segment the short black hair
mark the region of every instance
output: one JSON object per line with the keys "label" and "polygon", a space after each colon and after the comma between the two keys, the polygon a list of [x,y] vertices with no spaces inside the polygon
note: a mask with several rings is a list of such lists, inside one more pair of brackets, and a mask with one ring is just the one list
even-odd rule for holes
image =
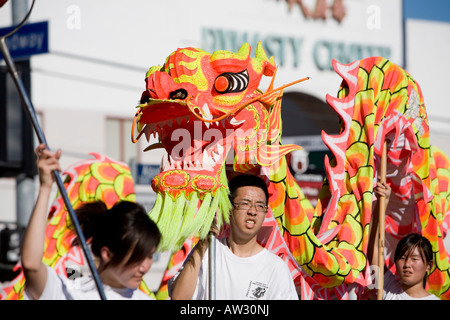
{"label": "short black hair", "polygon": [[406,254],[408,257],[412,252],[416,247],[417,247],[425,263],[432,262],[433,260],[433,253],[431,244],[428,239],[417,233],[411,233],[400,240],[396,248],[394,256],[394,261],[396,261]]}
{"label": "short black hair", "polygon": [[229,182],[230,198],[231,202],[235,198],[235,194],[237,189],[241,187],[249,186],[253,187],[257,187],[263,190],[265,194],[266,198],[266,205],[268,202],[269,198],[269,194],[267,186],[263,179],[254,175],[242,174],[232,178]]}

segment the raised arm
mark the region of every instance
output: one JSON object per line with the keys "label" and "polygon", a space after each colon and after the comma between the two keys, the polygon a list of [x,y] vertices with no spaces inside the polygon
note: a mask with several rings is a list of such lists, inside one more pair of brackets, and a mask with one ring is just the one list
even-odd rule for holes
{"label": "raised arm", "polygon": [[385,210],[388,206],[391,193],[391,188],[387,183],[383,183],[378,181],[374,189],[374,193],[378,200],[375,205],[372,212],[372,219],[370,227],[369,242],[367,253],[367,257],[370,265],[378,265],[378,250],[379,228],[379,201],[380,197],[383,196],[386,198],[385,205]]}
{"label": "raised arm", "polygon": [[171,300],[190,300],[194,294],[198,279],[200,268],[202,263],[202,259],[205,253],[208,246],[208,240],[200,240],[194,248],[192,253],[178,276],[174,281],[172,285],[171,296]]}
{"label": "raised arm", "polygon": [[45,149],[45,144],[41,144],[35,149],[38,156],[37,164],[39,171],[39,180],[40,184],[38,196],[36,202],[23,238],[21,256],[21,260],[26,282],[25,284],[27,292],[33,299],[38,299],[44,290],[47,279],[47,272],[46,267],[42,261],[43,251],[44,253],[45,232],[47,220],[49,200],[54,180],[52,172],[56,170],[60,171],[59,159],[61,155],[61,150],[55,153]]}

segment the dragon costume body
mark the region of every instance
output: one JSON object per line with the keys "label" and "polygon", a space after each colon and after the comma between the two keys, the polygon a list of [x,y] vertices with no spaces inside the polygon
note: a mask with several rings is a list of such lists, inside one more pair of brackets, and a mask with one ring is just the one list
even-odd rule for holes
{"label": "dragon costume body", "polygon": [[[226,226],[229,220],[228,178],[241,173],[258,175],[266,181],[269,191],[269,209],[258,239],[262,245],[285,260],[303,299],[365,299],[373,283],[373,275],[366,257],[374,203],[373,187],[378,175],[383,145],[387,140],[387,182],[391,185],[392,194],[386,213],[386,239],[385,264],[394,272],[393,251],[399,239],[408,233],[419,232],[429,239],[433,247],[435,263],[428,278],[427,289],[443,299],[450,299],[449,259],[443,243],[449,221],[450,201],[450,167],[447,155],[429,144],[429,127],[423,98],[419,85],[405,70],[381,57],[372,57],[344,65],[333,60],[333,68],[343,79],[336,97],[327,94],[326,101],[340,117],[340,134],[334,137],[322,131],[322,138],[334,156],[324,159],[326,175],[316,208],[312,206],[289,171],[286,154],[302,147],[282,144],[281,102],[284,86],[274,89],[276,67],[273,56],[269,60],[259,42],[254,59],[250,55],[250,45],[244,44],[237,53],[221,50],[211,54],[195,47],[179,49],[170,54],[163,66],[152,66],[146,74],[146,84],[135,118],[138,136],[132,133],[133,142],[143,135],[149,140],[152,135],[159,141],[145,149],[165,148],[167,155],[163,160],[160,173],[152,180],[152,187],[158,197],[149,215],[158,224],[163,236],[159,250],[171,250],[173,254],[155,298],[167,299],[167,281],[179,268],[196,241],[206,237],[214,220],[220,226]],[[57,268],[58,262],[80,254],[72,254],[71,239],[74,235],[63,211],[49,220],[48,241],[44,261]],[[262,92],[258,87],[263,76],[273,77],[266,92]],[[23,283],[15,281],[15,290],[6,292],[9,298],[19,297]],[[114,179],[113,186],[132,181],[128,179]],[[131,199],[132,193],[124,192],[122,198]],[[142,290],[152,294],[143,282]]]}

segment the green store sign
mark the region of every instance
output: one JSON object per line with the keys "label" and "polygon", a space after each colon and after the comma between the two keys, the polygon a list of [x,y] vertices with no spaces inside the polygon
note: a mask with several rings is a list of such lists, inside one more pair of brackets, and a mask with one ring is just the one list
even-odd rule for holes
{"label": "green store sign", "polygon": [[[217,50],[224,50],[237,51],[243,43],[248,42],[254,48],[261,40],[267,55],[276,57],[276,63],[283,67],[294,68],[300,67],[302,58],[304,39],[291,36],[273,35],[268,35],[262,36],[256,33],[252,34],[216,28],[202,28],[201,32],[202,42],[202,48],[209,52],[213,52]],[[316,40],[313,45],[311,54],[315,65],[317,69],[323,71],[328,70],[332,71],[331,60],[335,59],[341,63],[346,64],[361,59],[373,56],[381,56],[390,60],[391,52],[391,48],[387,46],[371,45],[355,43],[346,43],[341,41],[321,40]]]}

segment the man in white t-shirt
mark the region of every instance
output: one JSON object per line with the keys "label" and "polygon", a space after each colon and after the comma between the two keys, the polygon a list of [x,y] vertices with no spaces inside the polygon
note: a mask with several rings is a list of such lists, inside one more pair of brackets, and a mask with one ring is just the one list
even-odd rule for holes
{"label": "man in white t-shirt", "polygon": [[[263,223],[267,211],[268,197],[267,186],[261,178],[251,175],[239,175],[229,181],[230,197],[233,208],[230,217],[230,233],[228,237],[216,240],[216,299],[220,300],[239,299],[298,299],[298,295],[291,275],[288,266],[282,259],[261,246],[257,241],[257,235]],[[201,240],[197,246],[192,250],[179,272],[169,282],[169,294],[173,300],[206,299],[208,275],[208,241]]]}

